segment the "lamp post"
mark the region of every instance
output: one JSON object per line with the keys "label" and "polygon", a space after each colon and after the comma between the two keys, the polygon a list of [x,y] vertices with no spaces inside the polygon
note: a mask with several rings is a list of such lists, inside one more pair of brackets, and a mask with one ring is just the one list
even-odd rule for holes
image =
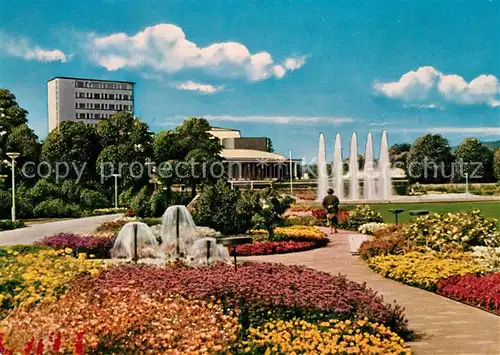
{"label": "lamp post", "polygon": [[114,178],[115,187],[114,185],[115,190],[115,194],[114,198],[115,208],[116,210],[118,207],[118,177],[120,177],[120,175],[118,174],[113,174],[112,175]]}
{"label": "lamp post", "polygon": [[12,178],[12,207],[11,212],[12,222],[15,222],[16,218],[16,214],[15,195],[15,159],[17,159],[20,155],[20,153],[14,152],[8,152],[7,155],[12,160],[11,164]]}

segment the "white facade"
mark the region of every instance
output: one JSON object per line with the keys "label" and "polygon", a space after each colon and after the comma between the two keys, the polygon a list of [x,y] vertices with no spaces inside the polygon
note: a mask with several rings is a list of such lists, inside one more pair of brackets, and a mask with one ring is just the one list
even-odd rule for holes
{"label": "white facade", "polygon": [[93,124],[104,118],[106,118],[117,112],[122,111],[134,112],[134,83],[130,82],[61,77],[57,77],[47,82],[48,112],[49,132],[58,127],[59,124],[64,121],[75,121]]}

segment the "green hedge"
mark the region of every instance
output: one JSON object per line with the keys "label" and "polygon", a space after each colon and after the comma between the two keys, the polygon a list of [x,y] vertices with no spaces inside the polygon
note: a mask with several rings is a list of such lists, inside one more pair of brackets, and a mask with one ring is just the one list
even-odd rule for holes
{"label": "green hedge", "polygon": [[20,228],[26,227],[23,221],[21,220],[13,222],[10,220],[0,220],[0,231],[10,230]]}

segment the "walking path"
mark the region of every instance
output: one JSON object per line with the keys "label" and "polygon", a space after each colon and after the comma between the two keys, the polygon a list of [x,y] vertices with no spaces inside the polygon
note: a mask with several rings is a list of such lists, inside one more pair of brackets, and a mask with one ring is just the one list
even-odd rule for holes
{"label": "walking path", "polygon": [[122,215],[119,214],[96,216],[83,218],[38,224],[24,228],[0,232],[0,245],[31,244],[36,240],[45,236],[63,232],[71,232],[81,234],[91,233],[97,227],[105,221],[114,220]]}
{"label": "walking path", "polygon": [[362,283],[366,282],[368,286],[382,294],[387,302],[395,301],[406,309],[405,313],[409,321],[409,327],[422,337],[409,345],[418,354],[467,354],[471,355],[488,354],[500,354],[500,318],[492,314],[423,290],[405,285],[382,277],[369,269],[365,262],[349,253],[348,235],[353,233],[346,231],[340,231],[340,233],[331,237],[331,243],[326,247],[301,253],[249,257],[241,258],[242,260],[263,262],[273,262],[287,264],[301,264],[315,269],[333,274],[343,273],[351,280]]}

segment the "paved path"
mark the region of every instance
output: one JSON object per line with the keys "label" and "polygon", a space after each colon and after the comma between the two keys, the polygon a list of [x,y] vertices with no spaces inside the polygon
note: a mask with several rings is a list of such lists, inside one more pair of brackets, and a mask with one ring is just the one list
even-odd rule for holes
{"label": "paved path", "polygon": [[343,273],[351,280],[361,283],[365,282],[373,289],[383,295],[386,301],[390,302],[395,301],[406,308],[406,314],[409,321],[410,328],[423,337],[419,340],[408,344],[418,354],[468,354],[472,355],[487,354],[500,354],[500,317],[475,308],[417,288],[412,287],[384,278],[372,271],[366,266],[365,262],[350,254],[347,235],[350,233],[343,231],[331,238],[331,242],[327,247],[305,252],[267,256],[244,257],[240,259],[264,262],[274,262],[286,264],[299,264],[334,274]]}
{"label": "paved path", "polygon": [[94,229],[105,221],[114,220],[121,216],[120,214],[115,214],[111,215],[107,215],[90,217],[68,220],[53,222],[38,224],[24,228],[0,232],[0,245],[30,244],[42,237],[55,234],[60,232],[87,233],[94,231]]}

